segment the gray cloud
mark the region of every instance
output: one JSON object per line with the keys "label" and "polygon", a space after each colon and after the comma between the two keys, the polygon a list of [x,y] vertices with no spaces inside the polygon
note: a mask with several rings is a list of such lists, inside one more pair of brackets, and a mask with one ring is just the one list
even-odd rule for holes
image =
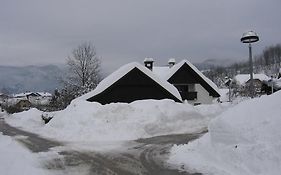
{"label": "gray cloud", "polygon": [[260,1],[254,0],[238,0],[234,1],[216,0],[211,1],[203,0],[144,0],[140,1],[124,0],[51,0],[45,1],[39,0],[12,1],[2,1],[0,8],[0,60],[2,65],[20,65],[35,64],[64,63],[65,59],[77,45],[84,41],[93,41],[102,60],[104,69],[109,72],[117,68],[121,65],[133,61],[141,61],[147,56],[154,57],[159,65],[165,64],[169,57],[175,57],[179,59],[186,58],[193,62],[199,62],[205,59],[215,58],[224,59],[247,59],[246,47],[239,40],[243,32],[253,29],[260,35],[261,41],[255,44],[253,53],[260,53],[264,47],[273,44],[280,43],[281,13],[279,9],[281,5],[281,1],[277,0]]}

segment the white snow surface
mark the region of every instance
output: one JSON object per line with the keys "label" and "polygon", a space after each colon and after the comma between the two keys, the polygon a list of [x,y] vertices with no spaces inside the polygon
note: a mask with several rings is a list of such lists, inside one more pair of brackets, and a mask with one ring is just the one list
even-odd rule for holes
{"label": "white snow surface", "polygon": [[189,104],[177,103],[172,100],[142,100],[129,103],[114,103],[103,105],[93,102],[88,102],[84,100],[75,99],[65,110],[49,113],[54,117],[46,126],[41,120],[42,112],[36,109],[32,109],[28,111],[15,114],[5,118],[6,122],[12,125],[37,133],[46,137],[52,138],[64,141],[74,142],[107,141],[123,141],[168,134],[187,133],[198,132],[206,129],[208,122],[220,113],[227,107],[222,104],[204,105],[197,106],[195,107]]}
{"label": "white snow surface", "polygon": [[102,92],[109,87],[114,83],[120,79],[133,69],[136,68],[143,72],[145,74],[152,79],[157,83],[164,88],[178,99],[181,101],[183,101],[182,100],[181,96],[176,88],[171,84],[166,81],[161,80],[161,79],[156,76],[148,69],[144,66],[136,62],[132,62],[123,66],[116,71],[111,74],[98,84],[98,86],[92,91],[80,97],[79,98],[79,99],[86,100],[89,98],[101,93]]}
{"label": "white snow surface", "polygon": [[171,151],[169,162],[189,170],[189,171],[200,172],[204,174],[229,175],[235,175],[239,174],[248,175],[279,175],[281,171],[281,100],[281,92],[277,92],[269,96],[263,96],[259,98],[245,101],[229,109],[210,122],[209,127],[209,132],[199,139],[192,142],[186,145],[174,146]]}
{"label": "white snow surface", "polygon": [[48,92],[38,92],[36,93],[43,97],[52,97],[52,94]]}
{"label": "white snow surface", "polygon": [[169,74],[171,68],[170,68],[167,66],[162,66],[164,67],[159,66],[158,68],[158,66],[154,66],[152,70],[155,75],[156,75],[163,80],[167,81],[167,74]]}
{"label": "white snow surface", "polygon": [[228,102],[229,100],[229,89],[225,89],[227,88],[223,89],[219,89],[221,97],[220,95],[220,101],[224,102]]}
{"label": "white snow surface", "polygon": [[36,155],[32,153],[27,150],[13,139],[11,137],[5,136],[0,132],[0,174],[7,175],[43,175],[47,174],[47,171],[42,168],[39,164],[37,155]]}

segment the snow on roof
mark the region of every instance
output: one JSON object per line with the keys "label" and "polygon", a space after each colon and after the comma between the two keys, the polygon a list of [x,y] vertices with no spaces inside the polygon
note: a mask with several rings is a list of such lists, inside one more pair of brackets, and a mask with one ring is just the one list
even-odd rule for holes
{"label": "snow on roof", "polygon": [[32,94],[39,95],[33,92],[26,92],[24,93],[15,94],[12,96],[17,97],[24,97]]}
{"label": "snow on roof", "polygon": [[[250,74],[239,74],[235,76],[234,79],[235,82],[240,85],[244,85],[250,78]],[[253,74],[253,79],[257,79],[261,81],[268,81],[270,78],[264,74]]]}
{"label": "snow on roof", "polygon": [[36,96],[48,97],[53,95],[52,94],[48,92],[25,92],[23,93],[15,94],[12,96],[17,98],[20,97],[24,97],[28,96],[32,94]]}
{"label": "snow on roof", "polygon": [[164,88],[173,95],[181,101],[183,101],[182,100],[181,96],[176,88],[171,84],[166,81],[164,81],[159,78],[148,69],[144,66],[136,62],[134,62],[123,66],[116,71],[111,74],[98,84],[98,86],[92,91],[82,96],[77,98],[77,99],[86,100],[98,94],[99,94],[109,87],[114,83],[120,79],[133,69],[136,68],[138,69],[152,79],[157,83]]}
{"label": "snow on roof", "polygon": [[152,58],[146,58],[145,57],[144,62],[154,62],[154,59]]}
{"label": "snow on roof", "polygon": [[158,67],[157,66],[153,67],[153,70],[152,70],[155,75],[156,75],[163,80],[167,81],[165,80],[167,80],[167,76],[169,73],[171,69],[172,68],[167,67],[169,66]]}
{"label": "snow on roof", "polygon": [[168,63],[175,63],[176,62],[175,58],[170,58],[168,61]]}
{"label": "snow on roof", "polygon": [[43,97],[48,97],[52,96],[52,94],[48,92],[37,92],[37,94]]}

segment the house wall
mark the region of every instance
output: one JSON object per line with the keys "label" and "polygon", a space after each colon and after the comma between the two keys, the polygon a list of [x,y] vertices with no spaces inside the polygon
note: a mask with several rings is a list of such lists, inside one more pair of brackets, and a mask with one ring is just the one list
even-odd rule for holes
{"label": "house wall", "polygon": [[31,96],[27,99],[32,103],[30,104],[37,105],[48,105],[50,103],[51,99],[51,97],[34,96]]}
{"label": "house wall", "polygon": [[[193,104],[209,104],[213,103],[213,101],[217,98],[215,98],[211,96],[210,95],[208,91],[200,84],[194,84],[195,89],[194,90],[196,93],[197,91],[197,98],[194,100],[188,100],[187,99],[188,103]],[[182,93],[181,90],[180,93]]]}
{"label": "house wall", "polygon": [[20,108],[21,109],[27,109],[31,107],[31,103],[27,100],[23,100],[19,101],[16,105],[16,107]]}
{"label": "house wall", "polygon": [[203,104],[211,104],[215,98],[209,95],[209,92],[203,87],[199,84],[195,84],[195,89],[197,92],[197,99],[193,101],[190,101],[190,103],[195,104],[197,103],[198,105],[198,103]]}

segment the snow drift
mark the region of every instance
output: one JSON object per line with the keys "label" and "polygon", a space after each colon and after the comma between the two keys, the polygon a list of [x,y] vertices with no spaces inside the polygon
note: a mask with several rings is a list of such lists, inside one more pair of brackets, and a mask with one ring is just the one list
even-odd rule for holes
{"label": "snow drift", "polygon": [[281,173],[281,101],[281,92],[278,92],[270,96],[265,96],[255,99],[242,102],[236,106],[228,110],[212,121],[209,126],[209,132],[201,138],[186,145],[180,146],[175,146],[172,148],[171,155],[169,162],[184,165],[187,169],[208,174],[228,175],[245,174],[249,175],[266,174],[276,175]]}
{"label": "snow drift", "polygon": [[[53,115],[54,117],[46,126],[41,119],[42,112],[35,109],[13,115],[5,119],[10,124],[42,135],[48,137],[66,141],[114,141],[131,140],[148,137],[169,134],[185,133],[198,132],[207,128],[208,121],[225,108],[221,104],[212,105],[203,105],[195,107],[189,104],[176,103],[172,100],[140,100],[129,104],[125,103],[115,103],[104,105],[98,103],[84,101],[86,100],[76,99],[64,110],[59,112],[49,113],[49,115]],[[210,110],[211,108],[216,110]]]}

